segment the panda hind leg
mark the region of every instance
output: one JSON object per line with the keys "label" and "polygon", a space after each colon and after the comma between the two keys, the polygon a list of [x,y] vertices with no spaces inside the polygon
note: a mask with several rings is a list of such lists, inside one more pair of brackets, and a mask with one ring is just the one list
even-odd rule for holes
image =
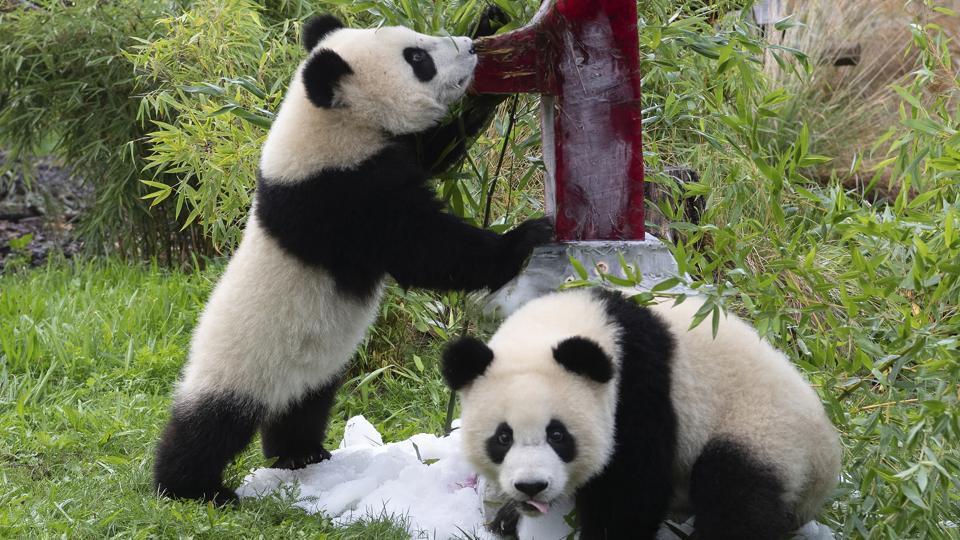
{"label": "panda hind leg", "polygon": [[223,485],[222,474],[225,468],[250,442],[255,432],[262,408],[248,400],[232,395],[208,395],[175,402],[171,418],[165,429],[157,446],[154,467],[154,486],[159,494],[176,499],[199,499],[222,505],[235,502],[238,498],[233,491]]}
{"label": "panda hind leg", "polygon": [[336,380],[308,392],[283,412],[266,418],[261,427],[261,437],[264,456],[268,458],[276,458],[273,468],[290,469],[298,469],[330,458],[330,452],[325,449],[324,444],[328,420],[340,382]]}
{"label": "panda hind leg", "polygon": [[699,540],[778,540],[786,537],[795,527],[794,520],[789,509],[783,500],[784,491],[783,484],[773,468],[758,461],[744,445],[730,439],[718,438],[707,443],[693,467],[690,482],[690,497],[695,517],[695,538]]}

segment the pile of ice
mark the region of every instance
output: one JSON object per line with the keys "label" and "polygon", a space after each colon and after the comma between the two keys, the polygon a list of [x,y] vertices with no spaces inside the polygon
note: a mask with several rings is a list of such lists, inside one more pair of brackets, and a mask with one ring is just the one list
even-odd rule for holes
{"label": "pile of ice", "polygon": [[[293,471],[266,468],[253,471],[238,490],[241,497],[262,497],[279,490],[290,490],[297,494],[295,505],[310,514],[321,513],[342,525],[373,516],[402,516],[412,538],[444,539],[457,538],[495,539],[484,528],[483,501],[477,476],[465,460],[460,450],[459,429],[446,437],[418,433],[406,441],[385,444],[376,428],[360,415],[347,421],[343,440],[330,460]],[[543,518],[522,520],[519,533],[523,539],[552,540],[565,537],[570,532],[562,517],[565,512],[556,507]],[[811,522],[798,531],[797,540],[832,540],[834,536],[828,527]],[[677,536],[663,528],[658,540],[678,540]],[[688,523],[679,527],[686,532],[693,530]]]}

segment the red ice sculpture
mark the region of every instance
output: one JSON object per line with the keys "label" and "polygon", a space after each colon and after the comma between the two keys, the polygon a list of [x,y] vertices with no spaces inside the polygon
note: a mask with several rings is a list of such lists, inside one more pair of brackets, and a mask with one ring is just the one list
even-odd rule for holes
{"label": "red ice sculpture", "polygon": [[479,93],[542,93],[542,147],[549,177],[546,190],[547,213],[555,217],[557,239],[561,241],[588,240],[644,240],[644,201],[637,10],[635,0],[545,0],[531,22],[527,26],[511,32],[477,40],[475,45],[479,59],[472,90]]}

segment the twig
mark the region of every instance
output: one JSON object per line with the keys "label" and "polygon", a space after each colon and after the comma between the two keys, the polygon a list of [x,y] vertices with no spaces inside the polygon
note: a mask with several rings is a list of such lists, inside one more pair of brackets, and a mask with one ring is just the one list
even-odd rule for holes
{"label": "twig", "polygon": [[878,408],[901,404],[914,403],[919,402],[918,398],[911,398],[903,400],[886,402],[869,405],[862,407],[858,408],[855,412],[861,412]]}
{"label": "twig", "polygon": [[483,228],[487,228],[490,223],[493,196],[494,196],[501,169],[516,117],[516,110],[518,102],[518,95],[514,94],[512,98],[507,128],[505,133],[503,142],[488,192],[484,211]]}

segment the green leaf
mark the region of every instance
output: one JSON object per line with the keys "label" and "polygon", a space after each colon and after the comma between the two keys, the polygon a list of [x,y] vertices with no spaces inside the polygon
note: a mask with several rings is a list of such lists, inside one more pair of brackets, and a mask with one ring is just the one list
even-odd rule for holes
{"label": "green leaf", "polygon": [[903,120],[903,124],[912,129],[931,135],[939,135],[943,130],[943,126],[927,118],[912,118]]}
{"label": "green leaf", "polygon": [[833,158],[827,156],[819,155],[806,155],[797,163],[801,167],[809,167],[822,164],[827,163],[833,160]]}
{"label": "green leaf", "polygon": [[651,292],[659,292],[668,290],[672,289],[682,282],[678,277],[671,277],[657,283],[651,288]]}
{"label": "green leaf", "polygon": [[568,259],[570,263],[574,269],[578,277],[582,280],[588,280],[588,273],[583,264],[571,255],[568,255]]}
{"label": "green leaf", "polygon": [[783,32],[787,30],[798,26],[802,26],[800,22],[796,21],[793,17],[793,15],[789,15],[775,22],[774,26],[777,31]]}
{"label": "green leaf", "polygon": [[904,88],[900,86],[895,84],[891,84],[890,86],[894,91],[915,108],[922,109],[923,107],[919,99]]}
{"label": "green leaf", "polygon": [[226,90],[221,87],[208,83],[201,83],[198,85],[189,85],[179,86],[178,88],[182,91],[189,94],[199,94],[215,96],[225,96]]}
{"label": "green leaf", "polygon": [[412,359],[418,371],[418,372],[423,373],[425,369],[425,368],[421,359],[418,355],[414,354],[413,356],[412,354]]}
{"label": "green leaf", "polygon": [[912,484],[904,483],[900,487],[903,494],[915,505],[925,510],[930,510],[927,505],[922,499],[916,488]]}

